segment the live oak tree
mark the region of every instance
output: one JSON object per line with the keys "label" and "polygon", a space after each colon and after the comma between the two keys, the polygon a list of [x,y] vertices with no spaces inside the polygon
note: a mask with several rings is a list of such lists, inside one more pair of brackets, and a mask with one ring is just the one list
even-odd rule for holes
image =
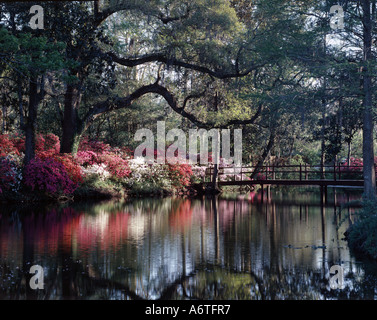
{"label": "live oak tree", "polygon": [[[198,1],[187,3],[170,1],[163,4],[149,0],[147,5],[142,1],[129,2],[111,1],[102,7],[95,1],[93,8],[85,4],[66,4],[67,17],[62,17],[58,9],[52,5],[50,14],[55,37],[60,40],[69,35],[73,39],[67,44],[66,56],[77,63],[67,70],[71,79],[67,82],[64,98],[63,130],[61,152],[76,152],[80,137],[99,115],[112,111],[130,107],[135,101],[148,94],[154,94],[162,97],[173,110],[197,126],[208,127],[252,124],[260,114],[261,106],[254,102],[248,119],[239,119],[236,112],[233,119],[224,119],[222,124],[216,119],[206,119],[191,112],[188,106],[196,99],[202,104],[207,98],[216,112],[216,104],[221,99],[220,82],[250,76],[261,75],[284,56],[287,46],[293,43],[283,42],[283,33],[289,27],[294,28],[294,19],[287,19],[287,12],[284,20],[277,19],[280,8],[277,1],[269,1],[276,6],[274,11],[264,3],[256,15],[255,28],[251,31],[246,24],[239,19],[236,12],[227,1],[218,0],[210,3]],[[82,108],[82,97],[86,87],[88,72],[95,59],[101,59],[110,65],[114,64],[131,69],[136,69],[146,65],[151,66],[149,73],[156,72],[149,84],[142,83],[130,88],[125,96],[121,97],[111,95],[107,98],[93,103],[90,107]],[[138,18],[141,31],[128,39],[111,43],[105,34],[106,23],[112,19],[116,19],[125,25],[134,17]],[[184,81],[176,90],[171,88],[183,74],[183,70],[187,70]],[[276,14],[275,21],[271,19],[271,25],[264,22],[267,15]],[[273,38],[277,31],[282,34],[280,42]]]}

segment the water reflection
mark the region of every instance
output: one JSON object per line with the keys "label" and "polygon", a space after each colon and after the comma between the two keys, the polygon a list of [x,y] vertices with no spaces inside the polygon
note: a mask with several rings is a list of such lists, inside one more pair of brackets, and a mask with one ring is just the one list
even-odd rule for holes
{"label": "water reflection", "polygon": [[[347,220],[337,228],[347,212],[339,211],[340,204],[361,197],[358,193],[338,191],[329,195],[326,206],[318,192],[286,191],[281,190],[270,195],[267,201],[261,202],[259,193],[243,195],[225,195],[219,198],[188,199],[176,198],[138,200],[127,202],[108,202],[96,204],[76,204],[68,206],[38,207],[0,207],[0,299],[283,299],[324,299],[331,298],[374,299],[377,286],[376,264],[357,261],[350,253],[342,236],[348,225]],[[337,263],[344,267],[346,288],[342,290],[331,290],[329,286],[329,268]],[[31,276],[28,272],[33,264],[43,265],[45,289],[41,290],[31,290],[28,284]]]}

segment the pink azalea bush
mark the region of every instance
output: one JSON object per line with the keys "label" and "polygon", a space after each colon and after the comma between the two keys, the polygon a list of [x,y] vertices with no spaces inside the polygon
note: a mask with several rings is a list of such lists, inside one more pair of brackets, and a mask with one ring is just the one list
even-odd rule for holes
{"label": "pink azalea bush", "polygon": [[266,174],[264,173],[258,172],[255,176],[255,180],[266,180],[267,178],[266,179]]}
{"label": "pink azalea bush", "polygon": [[[72,195],[80,185],[85,188],[110,186],[132,188],[138,186],[135,190],[144,189],[169,191],[186,189],[192,182],[195,175],[190,164],[172,164],[168,163],[161,165],[156,163],[152,165],[133,163],[132,152],[125,147],[115,148],[106,143],[99,141],[91,141],[85,138],[81,141],[77,155],[60,154],[60,140],[55,134],[48,134],[37,134],[36,139],[35,158],[24,169],[22,160],[25,149],[25,138],[21,135],[0,135],[0,158],[0,186],[0,194],[7,190],[19,190],[22,182],[27,187],[34,191],[46,194],[53,197],[59,197],[63,195]],[[18,158],[18,161],[9,160]]]}
{"label": "pink azalea bush", "polygon": [[7,134],[2,134],[4,135],[0,135],[0,157],[5,157],[12,154],[19,155],[20,153],[18,149],[14,144],[11,137]]}
{"label": "pink azalea bush", "polygon": [[59,137],[51,133],[45,134],[47,135],[38,134],[36,138],[36,147],[35,151],[37,156],[41,158],[46,158],[51,157],[57,154],[59,154],[60,150],[60,142]]}
{"label": "pink azalea bush", "polygon": [[128,161],[117,155],[113,154],[106,154],[101,157],[101,159],[105,165],[106,163],[109,173],[114,177],[122,178],[127,177],[130,175],[131,171],[128,164]]}
{"label": "pink azalea bush", "polygon": [[87,151],[78,151],[76,155],[76,159],[79,164],[84,167],[86,167],[94,165],[99,163],[100,161],[98,155],[94,152],[89,150]]}
{"label": "pink azalea bush", "polygon": [[39,134],[37,135],[36,144],[36,158],[37,158],[43,161],[48,161],[52,160],[61,164],[65,168],[66,172],[73,183],[78,184],[83,181],[83,173],[79,163],[76,160],[71,154],[60,154],[60,142],[59,137],[51,133],[45,135]]}
{"label": "pink azalea bush", "polygon": [[128,160],[129,156],[126,151],[119,148],[112,147],[108,144],[99,141],[83,139],[80,144],[76,157],[77,162],[83,167],[88,168],[95,166],[99,168],[105,166],[107,171],[109,172],[112,177],[123,178],[130,176],[131,171],[129,167]]}
{"label": "pink azalea bush", "polygon": [[171,181],[172,185],[177,188],[181,189],[185,187],[189,186],[193,172],[190,165],[186,164],[183,164],[177,163],[175,164],[167,164],[168,176]]}
{"label": "pink azalea bush", "polygon": [[52,158],[48,158],[44,160],[38,158],[34,158],[25,168],[25,172],[24,181],[25,185],[31,187],[32,191],[37,191],[44,192],[51,195],[55,196],[64,195],[69,195],[73,193],[77,187],[77,184],[72,181],[67,172],[63,164],[59,162]]}
{"label": "pink azalea bush", "polygon": [[350,158],[350,163],[349,167],[347,162],[341,164],[340,168],[341,176],[344,179],[362,179],[362,174],[363,170],[362,165],[363,167],[363,163],[362,159],[351,157]]}

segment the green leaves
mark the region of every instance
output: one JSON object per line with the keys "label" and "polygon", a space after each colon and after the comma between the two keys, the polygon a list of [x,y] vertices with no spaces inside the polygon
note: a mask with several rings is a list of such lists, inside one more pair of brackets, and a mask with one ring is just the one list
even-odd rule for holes
{"label": "green leaves", "polygon": [[58,42],[54,43],[48,42],[47,38],[40,36],[35,36],[28,32],[22,32],[17,35],[13,35],[4,28],[0,27],[0,57],[4,57],[2,60],[4,61],[7,67],[15,70],[25,76],[36,75],[41,75],[48,71],[61,70],[65,65],[62,56],[62,51],[66,45]]}
{"label": "green leaves", "polygon": [[2,56],[6,54],[9,54],[17,50],[18,46],[18,42],[16,38],[8,32],[5,28],[1,27],[0,28],[0,53]]}

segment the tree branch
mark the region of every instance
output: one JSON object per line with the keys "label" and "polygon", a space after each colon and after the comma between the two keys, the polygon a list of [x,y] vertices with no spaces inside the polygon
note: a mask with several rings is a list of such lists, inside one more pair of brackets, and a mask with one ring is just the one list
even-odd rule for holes
{"label": "tree branch", "polygon": [[166,57],[163,53],[153,53],[145,55],[140,57],[132,58],[124,58],[117,56],[114,52],[109,52],[105,54],[115,62],[121,65],[129,67],[133,67],[150,62],[158,62],[193,70],[209,75],[215,78],[222,79],[227,79],[232,78],[243,77],[249,74],[254,70],[258,68],[262,67],[268,63],[264,62],[259,64],[254,64],[247,69],[241,72],[239,71],[237,66],[235,71],[229,72],[221,70],[213,70],[207,67],[195,64],[182,61],[175,58],[170,57]]}
{"label": "tree branch", "polygon": [[259,104],[257,112],[249,119],[245,120],[239,120],[237,119],[228,121],[222,125],[216,125],[212,123],[199,120],[196,116],[186,111],[185,106],[190,99],[199,97],[205,93],[195,94],[189,96],[185,98],[182,106],[179,106],[177,99],[168,89],[155,82],[155,83],[141,87],[126,97],[122,98],[113,98],[96,104],[92,106],[84,118],[82,128],[84,132],[87,129],[97,116],[104,113],[125,108],[130,107],[133,102],[144,95],[152,93],[162,96],[172,109],[183,117],[186,118],[199,127],[207,129],[216,128],[223,129],[233,125],[242,125],[253,124],[260,115],[262,110],[262,104]]}

